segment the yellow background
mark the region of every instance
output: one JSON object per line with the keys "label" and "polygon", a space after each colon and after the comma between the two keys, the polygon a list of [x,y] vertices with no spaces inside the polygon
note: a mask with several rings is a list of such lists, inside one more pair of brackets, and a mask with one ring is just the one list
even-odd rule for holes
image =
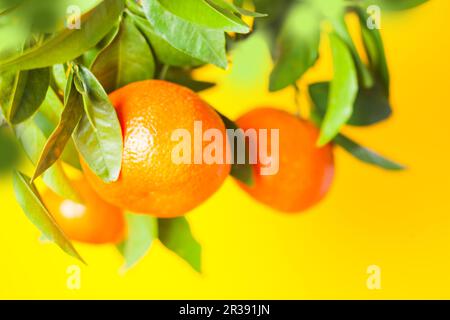
{"label": "yellow background", "polygon": [[[149,253],[136,267],[124,274],[120,274],[121,259],[113,247],[76,246],[90,265],[81,267],[81,289],[73,292],[66,287],[67,267],[78,263],[51,244],[43,245],[38,242],[39,233],[24,216],[15,201],[9,178],[0,183],[0,298],[264,298],[284,299],[325,298],[450,298],[450,104],[450,45],[449,22],[450,2],[446,0],[432,0],[421,8],[382,19],[382,30],[392,77],[392,101],[395,115],[386,122],[370,128],[346,129],[347,133],[361,142],[407,165],[408,171],[401,173],[386,172],[356,161],[340,149],[336,150],[336,177],[330,193],[324,201],[306,213],[297,215],[283,215],[250,199],[230,177],[218,192],[189,216],[195,236],[203,245],[203,275],[196,274],[180,259],[155,242]],[[199,78],[218,80],[220,84],[217,88],[203,93],[204,98],[232,119],[257,105],[273,105],[295,112],[294,95],[291,88],[273,95],[266,92],[270,56],[259,38],[255,38],[236,55],[235,67],[226,72],[211,67],[198,73]],[[324,41],[322,59],[301,84],[330,78],[331,63],[326,41]],[[378,265],[381,269],[381,290],[368,290],[366,286],[368,265]],[[303,108],[307,102],[304,96],[300,99]]]}

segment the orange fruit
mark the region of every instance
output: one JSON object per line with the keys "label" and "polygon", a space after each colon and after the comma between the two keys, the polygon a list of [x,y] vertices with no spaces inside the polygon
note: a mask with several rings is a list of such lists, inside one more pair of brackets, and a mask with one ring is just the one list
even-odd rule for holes
{"label": "orange fruit", "polygon": [[72,181],[74,188],[78,193],[83,201],[82,205],[71,200],[64,199],[50,190],[46,190],[43,194],[43,200],[46,206],[64,232],[71,240],[94,244],[115,243],[119,242],[123,239],[125,231],[125,219],[122,210],[107,203],[97,195],[84,178]]}
{"label": "orange fruit", "polygon": [[[194,150],[194,121],[201,121],[203,132],[208,129],[216,129],[222,133],[224,148],[227,142],[225,127],[221,119],[215,111],[194,92],[184,87],[169,82],[158,80],[148,80],[130,84],[110,94],[110,99],[116,109],[122,129],[124,145],[122,167],[118,181],[106,184],[90,170],[86,163],[82,163],[86,176],[93,187],[103,199],[122,208],[139,213],[151,214],[158,217],[171,217],[183,215],[204,201],[218,189],[229,173],[231,165],[216,163],[212,164],[176,163],[172,159],[172,150],[181,141],[173,141],[171,136],[175,129],[185,129],[192,137],[191,149]],[[211,142],[202,141],[200,145],[204,147]]]}
{"label": "orange fruit", "polygon": [[[253,128],[258,132],[262,129],[267,129],[268,133],[267,149],[270,157],[271,144],[275,142],[270,139],[270,129],[279,129],[279,146],[278,171],[272,175],[261,175],[262,164],[258,154],[257,163],[253,165],[254,179],[254,186],[249,186],[239,183],[242,188],[257,200],[281,211],[288,212],[300,212],[312,206],[322,199],[330,187],[334,173],[334,165],[332,148],[331,143],[318,149],[316,142],[320,132],[312,123],[298,118],[286,112],[271,108],[258,108],[244,115],[237,120],[237,125],[244,130]],[[277,157],[272,156],[270,161],[277,161]]]}

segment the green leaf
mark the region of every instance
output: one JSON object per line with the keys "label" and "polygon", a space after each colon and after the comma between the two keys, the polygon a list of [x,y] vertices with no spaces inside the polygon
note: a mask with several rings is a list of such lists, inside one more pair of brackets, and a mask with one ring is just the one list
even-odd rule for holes
{"label": "green leaf", "polygon": [[52,79],[55,85],[53,89],[54,89],[57,94],[59,94],[63,92],[66,86],[67,81],[66,72],[63,65],[61,64],[57,64],[52,66]]}
{"label": "green leaf", "polygon": [[[64,106],[55,92],[50,88],[47,93],[47,95],[38,112],[34,118],[34,121],[44,134],[48,138],[56,128],[60,120],[63,109],[64,111]],[[66,145],[63,152],[61,156],[61,160],[66,163],[77,169],[81,169],[81,166],[79,162],[79,157],[72,139],[70,139]]]}
{"label": "green leaf", "polygon": [[170,68],[167,73],[165,79],[171,82],[176,83],[189,88],[195,92],[199,92],[210,88],[215,86],[215,83],[200,81],[193,79],[190,70],[178,68]]}
{"label": "green leaf", "polygon": [[334,76],[331,85],[327,111],[321,126],[321,131],[318,142],[318,145],[322,146],[331,141],[336,136],[343,125],[348,121],[352,114],[353,110],[353,105],[357,95],[358,87],[358,81],[354,63],[352,58],[351,53],[345,43],[336,35],[330,33],[330,42],[333,56]]}
{"label": "green leaf", "polygon": [[243,16],[247,16],[257,18],[266,17],[267,15],[268,14],[264,14],[247,10],[237,5],[230,2],[228,2],[224,0],[206,0],[207,2],[223,9],[226,10],[230,11],[235,14],[239,14]]}
{"label": "green leaf", "polygon": [[171,66],[189,67],[198,66],[205,63],[201,61],[190,56],[175,48],[166,41],[155,32],[152,27],[149,21],[144,18],[134,15],[133,19],[135,23],[138,28],[146,38],[151,45],[153,49],[158,60],[164,64]]}
{"label": "green leaf", "polygon": [[382,156],[367,148],[363,147],[347,137],[341,134],[340,134],[335,137],[334,142],[348,152],[358,159],[364,162],[384,169],[391,170],[404,170],[405,166],[392,161]]}
{"label": "green leaf", "polygon": [[81,20],[81,29],[71,29],[65,28],[41,44],[27,50],[22,54],[0,62],[0,70],[11,69],[16,69],[20,70],[41,68],[68,61],[76,58],[99,42],[109,31],[112,25],[116,22],[124,7],[124,0],[104,0],[96,7],[82,15]]}
{"label": "green leaf", "polygon": [[186,261],[192,268],[198,272],[201,272],[201,246],[193,237],[187,220],[183,217],[176,217],[178,218],[164,219],[158,219],[158,228],[159,238],[163,245]]}
{"label": "green leaf", "polygon": [[14,92],[17,82],[19,74],[18,72],[4,72],[0,74],[0,106],[4,115],[6,119],[10,113],[12,102],[14,96]]}
{"label": "green leaf", "polygon": [[121,128],[116,112],[103,88],[96,78],[87,68],[80,66],[79,75],[82,80],[85,90],[83,97],[86,113],[89,113],[89,117],[85,114],[79,123],[74,134],[74,140],[78,150],[92,171],[105,182],[112,182],[118,179],[121,167],[123,144]]}
{"label": "green leaf", "polygon": [[181,1],[165,0],[158,0],[166,9],[178,16],[192,23],[211,29],[215,29],[227,32],[247,33],[251,30],[244,22],[227,9],[222,8],[211,1],[199,0],[185,0]]}
{"label": "green leaf", "polygon": [[331,22],[333,26],[335,32],[348,47],[351,53],[355,63],[358,74],[362,84],[365,88],[369,88],[373,85],[374,81],[373,77],[367,67],[363,62],[358,54],[357,50],[351,37],[348,29],[344,19],[344,14],[339,15],[331,17]]}
{"label": "green leaf", "polygon": [[158,0],[143,0],[143,6],[145,14],[152,26],[155,33],[169,43],[175,48],[188,55],[205,62],[211,63],[223,68],[227,67],[227,58],[225,50],[225,35],[223,31],[215,29],[206,28],[177,16],[162,6]]}
{"label": "green leaf", "polygon": [[20,172],[14,171],[13,176],[13,184],[17,200],[19,204],[28,218],[42,233],[46,238],[54,242],[64,251],[71,256],[85,263],[70,241],[58,225],[51,214],[48,211],[42,201],[36,189],[33,184],[30,184],[30,179]]}
{"label": "green leaf", "polygon": [[54,164],[59,159],[62,154],[64,149],[81,118],[84,111],[82,97],[76,90],[72,88],[70,95],[62,113],[58,124],[56,128],[50,136],[38,160],[32,180],[33,181]]}
{"label": "green leaf", "polygon": [[107,92],[111,92],[128,84],[134,82],[153,78],[155,67],[153,57],[151,50],[145,39],[134,24],[131,16],[125,15],[120,25],[119,32],[109,46],[102,50],[93,63],[91,69]]}
{"label": "green leaf", "polygon": [[412,9],[413,8],[428,2],[428,0],[365,0],[364,3],[365,6],[376,5],[383,9],[384,10],[388,10],[395,11]]}
{"label": "green leaf", "polygon": [[12,169],[19,159],[19,155],[18,148],[13,136],[9,131],[7,126],[0,127],[0,174],[8,171]]}
{"label": "green leaf", "polygon": [[38,109],[45,98],[50,82],[50,70],[46,67],[41,69],[37,69],[19,72],[15,85],[13,98],[12,98],[9,116],[9,121],[13,124],[21,123],[31,117]]}
{"label": "green leaf", "polygon": [[279,36],[278,43],[278,48],[279,56],[276,60],[275,65],[270,77],[270,91],[276,91],[282,89],[296,82],[316,61],[318,57],[318,50],[320,38],[320,19],[314,7],[308,4],[301,3],[292,8],[284,24]]}
{"label": "green leaf", "polygon": [[[234,142],[233,144],[235,147],[233,151],[234,159],[233,158],[230,174],[232,176],[238,180],[249,186],[254,186],[254,181],[253,170],[251,164],[247,161],[243,164],[239,164],[237,160],[237,155],[238,151],[237,149],[236,138],[232,132],[236,132],[236,130],[240,128],[231,120],[229,118],[218,112],[219,115],[222,119],[227,130],[227,131],[228,137],[231,142],[232,138]],[[248,159],[247,149],[246,151],[246,155],[245,159]],[[232,129],[234,131],[228,131],[228,130]]]}
{"label": "green leaf", "polygon": [[119,20],[119,23],[116,23],[102,40],[93,48],[83,54],[82,59],[82,64],[90,68],[100,52],[110,45],[117,35],[119,31],[120,22]]}
{"label": "green leaf", "polygon": [[[347,123],[347,124],[357,126],[366,126],[374,124],[389,118],[392,112],[388,99],[385,97],[383,87],[378,83],[375,84],[371,89],[360,88],[353,107],[353,111],[351,116]],[[314,112],[318,112],[320,117],[323,118],[326,112],[330,85],[327,81],[320,83],[316,83],[309,86],[309,94],[315,106]]]}
{"label": "green leaf", "polygon": [[125,261],[123,268],[125,270],[132,268],[149,250],[153,242],[153,240],[158,238],[158,223],[157,218],[147,215],[143,215],[127,213],[126,218],[128,230],[126,239],[117,246]]}
{"label": "green leaf", "polygon": [[360,20],[362,37],[366,52],[369,60],[370,66],[376,78],[380,79],[384,87],[386,97],[389,97],[390,79],[389,71],[385,54],[383,42],[381,35],[378,29],[368,29],[367,23],[368,15],[359,8],[358,13]]}
{"label": "green leaf", "polygon": [[[36,124],[30,120],[13,127],[16,135],[24,149],[26,154],[34,165],[38,162],[41,152],[45,145],[46,141],[46,137]],[[49,188],[57,194],[66,199],[69,199],[79,203],[83,203],[82,202],[78,194],[73,188],[70,180],[65,173],[60,162],[58,161],[43,174],[43,181]]]}

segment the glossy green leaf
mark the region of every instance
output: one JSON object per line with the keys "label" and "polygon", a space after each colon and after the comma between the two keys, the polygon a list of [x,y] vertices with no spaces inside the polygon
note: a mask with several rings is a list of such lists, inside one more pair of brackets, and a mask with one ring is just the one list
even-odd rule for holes
{"label": "glossy green leaf", "polygon": [[402,165],[388,159],[367,148],[363,147],[354,141],[343,135],[340,134],[335,137],[334,142],[341,147],[358,159],[366,163],[376,166],[380,167],[387,170],[402,170],[406,168]]}
{"label": "glossy green leaf", "polygon": [[176,217],[178,218],[164,219],[158,219],[158,232],[161,243],[170,250],[172,251],[188,263],[192,268],[198,272],[201,272],[201,245],[194,239],[190,229],[188,221],[183,217]]}
{"label": "glossy green leaf", "polygon": [[362,37],[366,52],[369,60],[370,66],[375,76],[375,78],[380,79],[384,87],[385,96],[389,98],[390,78],[389,71],[384,49],[383,41],[379,30],[375,28],[376,29],[368,29],[367,23],[368,15],[360,9],[358,13],[360,20]]}
{"label": "glossy green leaf", "polygon": [[13,175],[13,184],[17,201],[30,221],[40,230],[45,237],[56,244],[64,251],[68,254],[84,263],[84,261],[65,234],[58,225],[52,215],[48,211],[42,201],[36,189],[33,184],[30,184],[30,179],[22,173],[15,171]]}
{"label": "glossy green leaf", "polygon": [[124,258],[125,262],[123,268],[125,270],[132,268],[142,258],[143,258],[150,248],[154,240],[158,238],[158,222],[157,218],[147,215],[143,215],[128,213],[126,214],[127,228],[127,236],[125,240],[118,245],[118,249]]}
{"label": "glossy green leaf", "polygon": [[205,63],[201,61],[190,56],[175,48],[171,45],[154,31],[149,21],[144,18],[137,16],[133,16],[133,19],[136,25],[151,45],[155,54],[159,61],[166,65],[173,66],[187,67],[198,66]]}
{"label": "glossy green leaf", "polygon": [[227,59],[225,49],[225,34],[221,30],[205,28],[180,17],[168,10],[157,0],[143,0],[143,6],[145,14],[152,26],[155,33],[169,43],[175,48],[188,55],[205,62],[211,63],[223,68],[227,67]]}
{"label": "glossy green leaf", "polygon": [[71,138],[72,135],[84,112],[82,96],[76,90],[72,88],[70,95],[62,113],[58,124],[56,128],[50,136],[46,143],[37,163],[35,171],[32,180],[33,181],[54,164],[61,156],[66,145]]}
{"label": "glossy green leaf", "polygon": [[321,132],[318,141],[318,145],[322,146],[331,141],[339,132],[342,126],[348,121],[352,114],[353,110],[353,105],[357,95],[358,87],[358,81],[355,67],[351,53],[346,44],[337,36],[331,33],[330,38],[330,43],[333,55],[334,75],[331,84],[327,110],[321,128]]}
{"label": "glossy green leaf", "polygon": [[[33,164],[36,164],[45,145],[46,141],[46,137],[36,124],[30,120],[13,127],[16,135],[24,149],[26,154]],[[73,188],[70,180],[65,173],[61,164],[58,160],[54,165],[49,168],[43,175],[43,181],[49,188],[57,194],[66,199],[70,199],[76,202],[82,202],[77,192]]]}
{"label": "glossy green leaf", "polygon": [[166,9],[189,22],[211,29],[217,29],[226,32],[248,33],[250,29],[244,22],[230,11],[219,6],[214,3],[203,0],[185,0],[181,1],[165,0],[158,0]]}
{"label": "glossy green leaf", "polygon": [[206,0],[207,2],[223,9],[226,10],[230,11],[235,14],[239,14],[243,16],[248,16],[256,18],[260,18],[268,16],[265,14],[252,11],[247,10],[243,8],[238,5],[232,3],[225,0]]}
{"label": "glossy green leaf", "polygon": [[14,94],[11,101],[11,105],[9,113],[9,121],[13,124],[17,124],[26,120],[32,116],[38,109],[45,98],[50,82],[50,71],[47,67],[46,68],[38,69],[23,71],[19,72],[15,85]]}
{"label": "glossy green leaf", "polygon": [[[116,112],[103,88],[96,78],[87,68],[80,66],[79,75],[82,80],[86,92],[83,97],[86,112],[82,118],[77,127],[74,134],[74,140],[78,150],[86,162],[93,172],[106,182],[112,182],[118,179],[121,167],[123,145],[121,127]],[[89,113],[89,118],[86,113]]]}
{"label": "glossy green leaf", "polygon": [[151,79],[154,74],[155,66],[151,50],[145,39],[134,24],[132,18],[126,15],[122,21],[117,35],[108,47],[102,50],[93,63],[91,69],[106,91],[111,92],[130,83],[143,80]]}
{"label": "glossy green leaf", "polygon": [[[254,185],[254,179],[252,166],[248,163],[240,164],[237,161],[237,153],[238,151],[236,141],[233,142],[235,147],[233,151],[234,158],[232,162],[232,166],[231,168],[230,175],[247,185],[251,186]],[[220,113],[218,113],[221,117],[227,130],[230,129],[234,131],[240,128],[234,122],[227,117]],[[229,140],[236,139],[234,135],[231,131],[227,131],[228,136]],[[248,159],[248,155],[246,155],[245,159]]]}
{"label": "glossy green leaf", "polygon": [[76,58],[99,42],[109,31],[112,25],[116,22],[124,7],[124,0],[104,0],[94,8],[81,16],[81,29],[73,29],[65,28],[39,45],[31,48],[27,50],[22,54],[6,60],[0,61],[0,70],[11,69],[21,69],[19,70],[41,68],[68,61]]}
{"label": "glossy green leaf", "polygon": [[[359,88],[358,94],[353,107],[353,111],[351,116],[347,122],[347,124],[357,126],[366,126],[375,124],[388,118],[392,114],[390,104],[384,93],[383,87],[380,84],[376,83],[371,89]],[[330,84],[326,81],[321,83],[316,83],[309,86],[309,94],[316,108],[315,112],[318,112],[320,117],[324,116],[326,112],[329,95]]]}
{"label": "glossy green leaf", "polygon": [[270,91],[276,91],[282,89],[296,82],[317,60],[320,37],[320,19],[314,7],[308,4],[301,3],[292,8],[286,20],[280,33],[278,41],[278,49],[279,55],[275,62],[275,66],[270,77]]}

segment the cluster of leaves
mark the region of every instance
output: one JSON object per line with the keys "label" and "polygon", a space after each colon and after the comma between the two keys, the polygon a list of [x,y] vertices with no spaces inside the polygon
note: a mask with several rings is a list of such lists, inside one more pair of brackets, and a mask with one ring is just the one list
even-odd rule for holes
{"label": "cluster of leaves", "polygon": [[[0,1],[0,32],[4,41],[0,46],[0,103],[4,121],[12,130],[36,169],[31,178],[16,170],[13,175],[14,187],[18,201],[28,217],[39,229],[45,238],[54,242],[70,255],[82,259],[43,203],[33,181],[40,177],[47,186],[62,197],[82,203],[65,172],[63,163],[80,170],[79,155],[99,177],[108,182],[117,181],[121,167],[122,133],[116,113],[108,98],[108,93],[129,83],[158,77],[187,86],[197,91],[208,88],[214,84],[192,80],[191,73],[194,68],[210,63],[223,68],[227,67],[226,33],[249,33],[251,28],[240,19],[242,15],[261,16],[223,0],[185,0],[181,1],[159,0],[61,0],[56,6],[53,0],[36,1]],[[161,242],[188,262],[196,270],[200,270],[200,247],[192,236],[186,218],[156,219],[129,213],[128,218],[128,238],[117,247],[124,257],[126,266],[131,266],[147,251],[153,239],[159,238]],[[80,16],[66,16],[69,6],[75,7]]]}
{"label": "cluster of leaves", "polygon": [[[256,20],[255,28],[265,30],[269,35],[275,64],[270,77],[270,91],[277,91],[296,84],[302,77],[319,59],[319,47],[322,36],[328,36],[333,58],[334,74],[332,81],[310,84],[308,91],[313,106],[312,119],[322,128],[318,143],[322,145],[332,142],[340,146],[360,160],[390,170],[401,170],[403,166],[385,158],[351,140],[340,132],[345,125],[356,126],[370,126],[388,118],[392,113],[389,101],[390,78],[381,35],[377,28],[369,28],[368,22],[371,18],[369,8],[375,5],[382,10],[389,11],[410,9],[428,0],[365,0],[355,1],[333,0],[285,0],[277,1],[277,7],[269,0],[255,0],[257,10],[272,10],[268,20]],[[356,14],[360,21],[361,33],[368,62],[367,66],[358,53],[345,21],[346,14],[350,12]],[[328,27],[326,32],[321,32],[324,25]]]}
{"label": "cluster of leaves", "polygon": [[[367,6],[375,3],[386,9],[406,9],[426,0],[254,0],[256,11],[268,13],[268,16],[243,9],[243,1],[209,0],[0,0],[0,103],[3,121],[14,134],[35,167],[31,178],[18,171],[14,172],[14,186],[18,201],[29,218],[43,234],[72,256],[82,259],[45,207],[34,184],[34,179],[41,178],[46,185],[64,198],[82,202],[65,173],[63,163],[80,170],[79,155],[98,176],[108,183],[118,178],[121,166],[122,134],[117,116],[107,96],[110,92],[131,82],[154,78],[161,78],[187,86],[197,91],[209,88],[214,84],[194,80],[191,75],[194,69],[205,64],[227,68],[226,41],[245,39],[251,28],[242,20],[243,16],[256,18],[254,26],[271,34],[275,65],[270,80],[270,89],[276,91],[295,84],[317,60],[322,25],[327,21],[331,27],[329,34],[334,63],[334,77],[330,82],[311,84],[308,92],[314,104],[313,119],[321,128],[320,145],[333,141],[363,161],[389,169],[402,169],[399,165],[363,147],[340,133],[344,125],[367,126],[386,119],[391,113],[389,102],[389,75],[381,37],[378,30],[366,28]],[[128,214],[128,238],[118,247],[130,267],[145,253],[156,238],[191,264],[196,270],[200,270],[200,247],[193,238],[186,220],[182,218],[161,220]],[[348,32],[344,17],[349,10],[359,15],[369,66],[363,63]],[[251,184],[251,169],[245,165],[233,167],[232,176]],[[67,17],[68,7],[78,8],[80,28],[75,28],[78,16]],[[227,127],[233,128],[236,124],[224,117]]]}

